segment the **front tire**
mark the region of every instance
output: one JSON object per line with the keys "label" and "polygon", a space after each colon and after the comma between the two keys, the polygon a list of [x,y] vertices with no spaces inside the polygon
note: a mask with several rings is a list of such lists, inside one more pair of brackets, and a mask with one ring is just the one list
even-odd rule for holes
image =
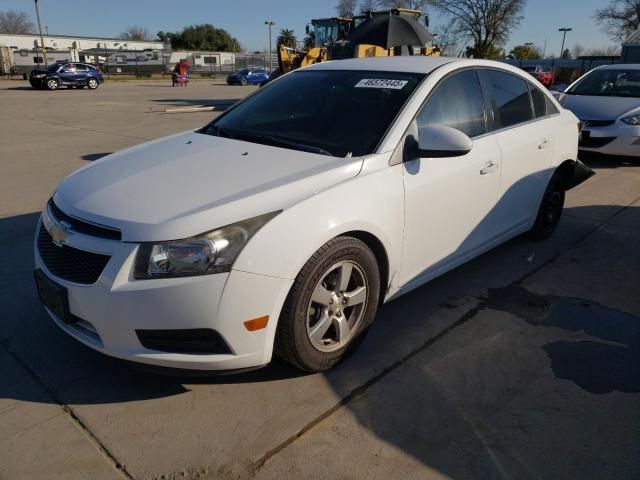
{"label": "front tire", "polygon": [[337,237],[324,245],[309,259],[296,278],[281,313],[276,334],[275,353],[286,361],[303,370],[315,372],[328,370],[340,361],[371,323],[377,310],[380,291],[380,277],[378,265],[374,253],[361,241],[351,237]]}
{"label": "front tire", "polygon": [[47,89],[52,90],[57,90],[59,87],[59,82],[58,80],[54,78],[49,78],[51,79],[47,79],[46,84]]}
{"label": "front tire", "polygon": [[533,227],[528,233],[529,237],[535,240],[544,240],[550,237],[555,231],[560,221],[564,204],[565,196],[565,191],[562,187],[557,177],[552,177],[545,192]]}

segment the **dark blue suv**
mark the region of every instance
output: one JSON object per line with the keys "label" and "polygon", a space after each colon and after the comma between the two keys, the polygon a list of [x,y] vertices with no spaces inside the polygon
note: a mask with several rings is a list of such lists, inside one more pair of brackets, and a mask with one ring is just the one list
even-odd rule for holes
{"label": "dark blue suv", "polygon": [[35,69],[30,73],[29,82],[33,88],[55,90],[63,86],[81,88],[87,87],[92,90],[98,88],[99,85],[104,82],[103,76],[98,68],[89,64],[73,62],[59,62],[48,66],[46,69]]}
{"label": "dark blue suv", "polygon": [[264,82],[269,79],[270,74],[266,70],[257,68],[255,69],[246,69],[240,70],[229,75],[226,80],[229,85],[245,85],[249,84],[258,85]]}

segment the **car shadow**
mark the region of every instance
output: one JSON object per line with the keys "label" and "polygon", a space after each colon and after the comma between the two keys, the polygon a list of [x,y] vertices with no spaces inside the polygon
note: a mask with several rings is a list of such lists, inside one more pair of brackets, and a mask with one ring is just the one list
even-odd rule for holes
{"label": "car shadow", "polygon": [[82,159],[88,161],[95,161],[113,153],[114,152],[104,152],[102,153],[95,153],[85,154],[81,156]]}
{"label": "car shadow", "polygon": [[[331,387],[338,398],[349,399],[343,406],[354,419],[374,435],[413,458],[452,477],[497,478],[495,462],[507,462],[506,470],[518,471],[520,460],[504,452],[520,446],[503,444],[512,432],[495,431],[491,425],[500,406],[510,394],[524,396],[532,394],[518,378],[512,379],[517,388],[511,394],[509,381],[494,387],[488,373],[497,368],[523,369],[521,375],[531,379],[540,374],[535,368],[512,362],[511,350],[486,350],[490,363],[476,351],[478,344],[492,336],[491,327],[468,332],[442,351],[434,350],[434,357],[425,364],[411,361],[429,350],[456,329],[474,325],[458,301],[482,285],[500,282],[501,268],[512,268],[503,263],[520,257],[525,272],[536,268],[524,254],[537,246],[523,237],[518,237],[382,307],[370,331],[354,353],[333,371],[316,375]],[[55,326],[38,302],[32,279],[32,248],[38,213],[0,218],[0,296],[5,316],[0,332],[0,353],[10,359],[0,382],[0,398],[48,403],[62,402],[74,405],[116,403],[170,397],[188,393],[190,384],[232,385],[288,380],[307,375],[277,359],[265,368],[231,376],[213,376],[171,371],[159,372],[101,355],[70,338]],[[566,301],[545,297],[539,302],[550,302],[537,309],[536,298],[521,297],[500,289],[474,309],[475,314],[486,312],[515,312],[534,328],[558,328],[565,331],[583,330],[593,337],[580,343],[567,339],[541,343],[539,350],[550,362],[533,367],[548,368],[557,378],[567,380],[590,393],[615,390],[637,393],[637,327],[616,327],[614,334],[606,333],[613,314],[596,308],[592,317],[566,312]],[[612,217],[621,207],[597,205],[567,209],[564,219]],[[21,388],[18,379],[26,374],[53,394],[45,395],[39,390]],[[361,394],[385,377],[392,383],[382,399],[380,394]],[[507,397],[492,398],[485,411],[478,407],[493,388]],[[453,323],[439,324],[447,312],[462,317]],[[610,354],[612,342],[625,350],[609,359],[602,354]],[[634,316],[617,316],[620,324],[636,321]],[[521,338],[513,333],[514,349],[523,346]],[[449,365],[446,360],[462,354],[462,360]],[[570,416],[573,407],[563,402],[564,414]],[[606,377],[609,371],[621,372],[626,370],[632,373]],[[513,321],[500,321],[505,330],[513,327]],[[590,371],[600,379],[596,384],[589,380]],[[391,374],[403,368],[399,379]],[[523,400],[522,409],[533,408]]]}
{"label": "car shadow", "polygon": [[216,100],[208,99],[175,98],[174,98],[166,99],[153,99],[152,101],[162,104],[168,107],[183,107],[198,106],[215,107],[215,111],[221,112],[232,106],[240,100],[236,98],[232,99],[220,99]]}
{"label": "car shadow", "polygon": [[579,159],[592,168],[603,169],[608,169],[624,167],[640,167],[640,157],[624,156],[612,156],[589,152],[580,152]]}
{"label": "car shadow", "polygon": [[26,90],[37,91],[42,91],[34,88],[30,86],[19,86],[17,87],[9,87],[5,89],[7,90],[22,91]]}

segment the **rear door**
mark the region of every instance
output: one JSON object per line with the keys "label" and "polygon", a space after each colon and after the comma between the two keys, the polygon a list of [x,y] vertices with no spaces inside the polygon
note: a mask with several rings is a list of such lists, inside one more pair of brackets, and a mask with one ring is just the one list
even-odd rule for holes
{"label": "rear door", "polygon": [[61,81],[61,84],[66,85],[71,85],[75,83],[75,64],[66,64],[59,70],[58,75]]}
{"label": "rear door", "polygon": [[489,129],[484,98],[478,76],[474,68],[453,73],[444,79],[428,97],[409,130],[408,137],[417,138],[417,130],[419,126],[431,124],[451,126],[467,134],[473,141],[473,147],[470,153],[461,157],[439,158],[406,158],[404,164],[405,206],[405,240],[401,273],[401,284],[424,281],[428,277],[433,277],[470,257],[484,245],[491,236],[494,228],[492,214],[496,200],[499,186],[501,155],[497,139],[488,133]]}
{"label": "rear door", "polygon": [[[495,128],[495,134],[502,152],[502,164],[498,199],[495,210],[495,218],[496,236],[527,229],[535,219],[542,194],[550,177],[554,143],[554,134],[552,130],[552,122],[548,122],[545,116],[536,117],[530,89],[530,82],[521,77],[506,71],[486,69],[480,73],[486,89],[491,99]],[[538,91],[536,95],[545,95]]]}
{"label": "rear door", "polygon": [[76,64],[76,71],[74,76],[74,80],[75,84],[77,84],[86,85],[87,77],[88,79],[89,70],[87,66],[82,64]]}

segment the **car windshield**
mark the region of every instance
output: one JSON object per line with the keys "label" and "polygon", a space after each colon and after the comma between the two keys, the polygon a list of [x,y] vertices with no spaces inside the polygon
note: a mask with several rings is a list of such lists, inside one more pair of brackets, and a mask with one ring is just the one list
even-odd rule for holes
{"label": "car windshield", "polygon": [[323,70],[319,71],[299,71],[281,78],[256,93],[203,128],[200,133],[328,155],[343,157],[350,155],[359,156],[373,153],[378,143],[425,74],[372,71],[347,71]]}
{"label": "car windshield", "polygon": [[246,75],[249,74],[249,70],[248,69],[244,69],[237,72],[237,73],[242,75]]}
{"label": "car windshield", "polygon": [[52,64],[47,67],[47,71],[50,72],[54,72],[58,70],[60,68],[61,64],[57,63],[56,64]]}
{"label": "car windshield", "polygon": [[595,70],[587,74],[574,85],[568,89],[565,93],[576,95],[603,96],[636,97],[640,97],[640,70],[608,69]]}

